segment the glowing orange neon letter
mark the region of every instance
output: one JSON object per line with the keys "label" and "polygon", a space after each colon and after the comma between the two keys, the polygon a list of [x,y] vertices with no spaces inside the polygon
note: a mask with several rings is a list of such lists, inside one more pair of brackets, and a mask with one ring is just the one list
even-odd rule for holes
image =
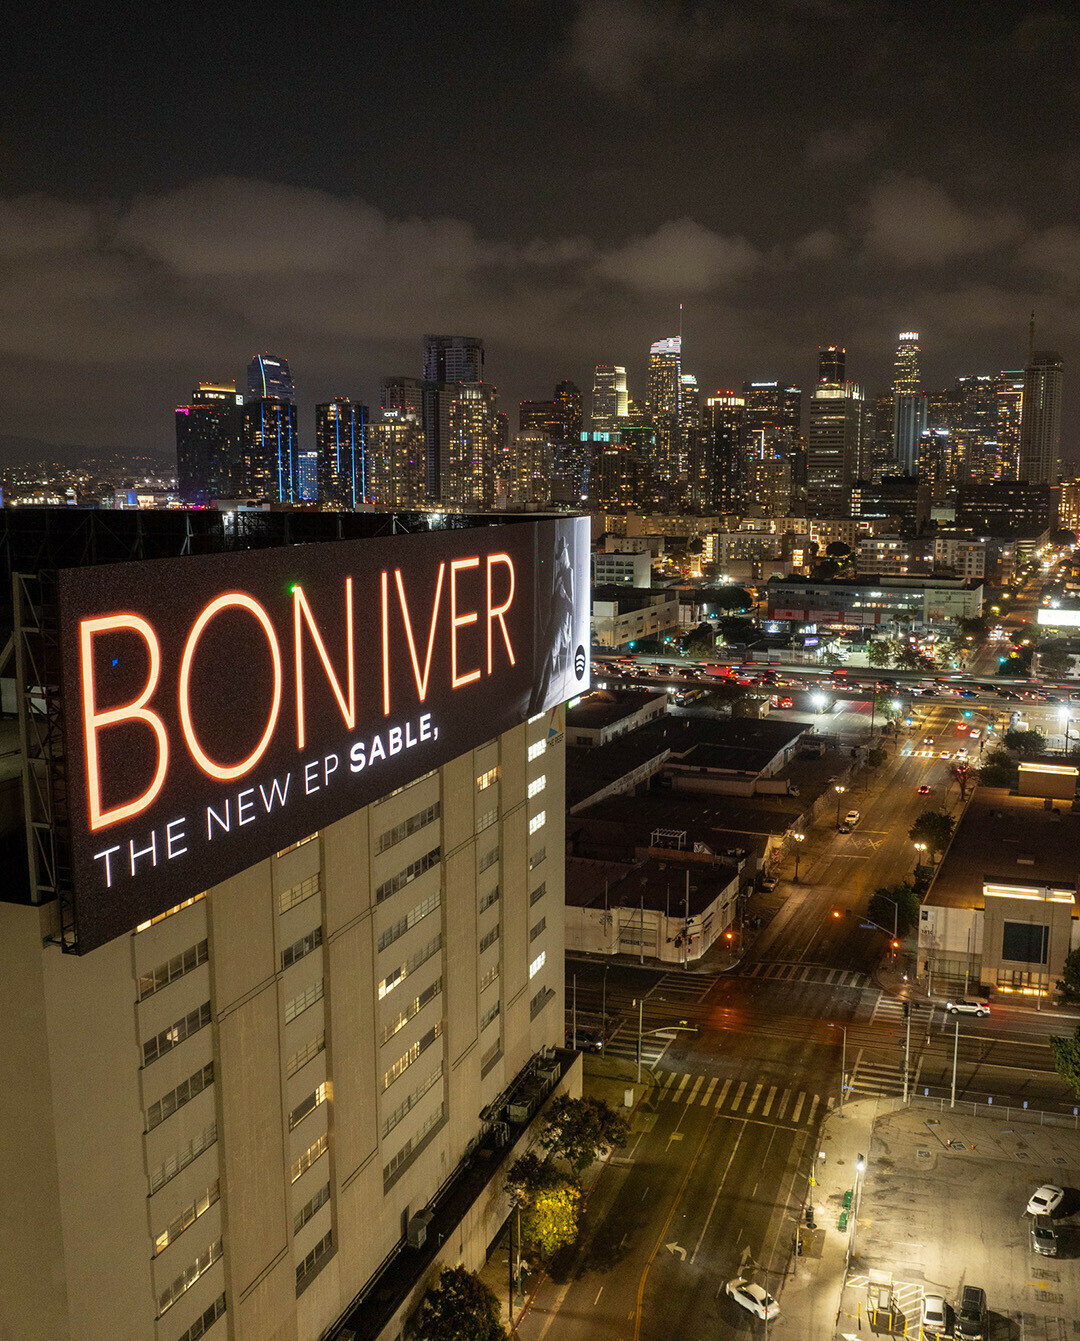
{"label": "glowing orange neon letter", "polygon": [[345,723],[350,730],[356,728],[352,578],[348,576],[345,580],[345,601],[348,695],[347,702],[331,664],[302,587],[298,584],[293,587],[294,603],[294,638],[298,748],[303,749],[306,741],[301,615],[305,619]]}
{"label": "glowing orange neon letter", "polygon": [[455,560],[451,562],[451,657],[452,685],[455,689],[480,678],[481,673],[478,668],[462,676],[458,676],[457,663],[457,628],[477,622],[479,614],[475,611],[461,616],[457,615],[456,580],[458,569],[479,568],[479,556],[466,559]]}
{"label": "glowing orange neon letter", "polygon": [[[181,723],[186,743],[195,762],[209,775],[220,780],[229,780],[242,776],[255,766],[267,748],[277,723],[282,691],[282,666],[280,649],[274,628],[264,608],[250,596],[239,592],[230,592],[217,597],[204,608],[192,627],[185,645],[180,668],[178,695]],[[273,700],[266,728],[259,742],[249,756],[234,765],[222,765],[211,759],[198,742],[191,719],[189,695],[192,662],[198,642],[207,625],[221,610],[234,607],[248,610],[263,628],[271,651],[274,676]]]}
{"label": "glowing orange neon letter", "polygon": [[[441,561],[439,567],[423,672],[421,672],[414,639],[409,611],[400,569],[395,569],[395,577],[419,701],[425,702],[433,653],[435,632],[446,563]],[[388,633],[385,596],[386,578],[385,572],[382,577],[384,597],[383,648],[384,702],[384,715],[388,715],[390,710]]]}
{"label": "glowing orange neon letter", "polygon": [[[497,619],[500,625],[510,663],[513,667],[516,663],[504,616],[514,599],[515,587],[515,570],[510,556],[501,552],[487,556],[487,671],[490,676],[493,668],[493,622]],[[493,566],[498,563],[504,564],[509,572],[509,591],[504,603],[496,607],[492,605],[492,574]]]}
{"label": "glowing orange neon letter", "polygon": [[[159,679],[161,659],[158,639],[152,626],[140,616],[124,613],[80,621],[80,650],[83,721],[90,829],[94,830],[130,817],[147,808],[159,793],[166,776],[169,752],[167,732],[160,717],[145,706],[154,693]],[[108,810],[102,810],[98,748],[98,731],[124,721],[141,721],[150,727],[156,737],[158,758],[154,776],[148,788],[136,799]],[[93,638],[97,633],[126,629],[136,633],[145,641],[149,656],[149,666],[146,684],[137,698],[129,704],[99,712],[96,707],[93,655]]]}

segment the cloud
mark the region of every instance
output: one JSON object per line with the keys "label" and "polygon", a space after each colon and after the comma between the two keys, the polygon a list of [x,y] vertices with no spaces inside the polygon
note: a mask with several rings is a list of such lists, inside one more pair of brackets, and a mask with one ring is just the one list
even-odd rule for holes
{"label": "cloud", "polygon": [[844,247],[843,240],[834,229],[822,227],[798,238],[786,250],[786,254],[795,262],[819,263],[833,260],[840,255]]}
{"label": "cloud", "polygon": [[668,15],[657,5],[648,5],[642,0],[585,0],[578,7],[571,29],[567,58],[570,66],[596,86],[608,92],[626,92],[636,89],[640,68],[648,56],[657,57],[669,46],[674,35]]}
{"label": "cloud", "polygon": [[806,155],[808,163],[844,167],[864,161],[885,144],[886,128],[884,124],[861,119],[845,127],[829,127],[812,136],[807,143]]}
{"label": "cloud", "polygon": [[704,293],[730,283],[757,268],[761,262],[761,255],[743,238],[721,236],[688,218],[663,224],[651,234],[634,238],[601,258],[597,267],[599,273],[645,293]]}
{"label": "cloud", "polygon": [[1027,239],[1020,249],[1018,258],[1023,265],[1047,275],[1074,292],[1080,280],[1080,230],[1071,225],[1059,225],[1036,234]]}
{"label": "cloud", "polygon": [[1017,216],[1005,212],[961,207],[940,187],[926,180],[893,173],[881,181],[870,196],[864,245],[871,256],[903,265],[931,266],[994,251],[1017,238],[1022,228]]}

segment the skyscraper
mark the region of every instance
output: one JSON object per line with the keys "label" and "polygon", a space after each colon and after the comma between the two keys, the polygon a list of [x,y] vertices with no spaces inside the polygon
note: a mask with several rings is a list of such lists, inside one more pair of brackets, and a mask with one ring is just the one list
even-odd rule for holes
{"label": "skyscraper", "polygon": [[763,444],[770,448],[783,443],[783,457],[791,467],[789,483],[797,489],[804,489],[806,480],[806,452],[802,429],[802,388],[777,381],[748,381],[743,383],[743,395],[746,402],[746,427],[749,452],[761,459],[761,452],[757,449]]}
{"label": "skyscraper", "polygon": [[649,408],[656,431],[657,460],[654,465],[657,482],[667,486],[667,502],[673,502],[679,493],[680,476],[681,449],[679,422],[681,363],[681,336],[663,338],[651,345],[649,368]]}
{"label": "skyscraper", "polygon": [[262,399],[276,399],[291,404],[294,400],[294,391],[293,382],[287,359],[265,353],[255,355],[249,364],[247,374],[247,401],[256,401]]}
{"label": "skyscraper", "polygon": [[[450,478],[451,468],[450,415],[457,398],[459,386],[466,383],[483,386],[484,364],[483,339],[467,336],[425,335],[424,340],[423,365],[423,420],[425,440],[425,469],[426,487],[429,499],[442,502],[462,502],[454,493]],[[454,473],[460,484],[460,452],[457,452]]]}
{"label": "skyscraper", "polygon": [[818,384],[833,386],[843,385],[846,377],[846,349],[841,346],[818,346]]}
{"label": "skyscraper", "polygon": [[692,474],[690,494],[692,501],[707,512],[742,513],[746,503],[747,475],[747,419],[745,398],[730,390],[719,390],[707,399],[702,415],[699,445]]}
{"label": "skyscraper", "polygon": [[625,420],[628,410],[626,370],[624,366],[603,363],[595,364],[592,398],[591,424],[594,431],[612,431],[619,426],[619,421]]}
{"label": "skyscraper", "polygon": [[316,449],[318,465],[318,489],[320,501],[326,506],[352,511],[360,504],[369,501],[367,475],[367,410],[365,406],[353,403],[347,398],[336,398],[329,402],[316,406]]}
{"label": "skyscraper", "polygon": [[865,450],[868,422],[866,403],[858,385],[842,379],[845,371],[845,352],[841,347],[819,347],[819,381],[810,402],[807,456],[807,498],[813,514],[825,517],[843,515],[848,510],[851,485],[860,473],[865,473],[868,454]]}
{"label": "skyscraper", "polygon": [[405,376],[384,377],[381,384],[380,406],[383,411],[397,411],[401,416],[414,419],[418,422],[422,422],[423,414],[423,397],[424,383],[422,379]]}
{"label": "skyscraper", "polygon": [[997,391],[997,448],[998,468],[993,478],[1004,480],[1017,480],[1019,476],[1019,462],[1024,393],[1024,372],[1020,370],[1003,370],[999,377]]}
{"label": "skyscraper", "polygon": [[464,336],[424,335],[424,381],[448,383],[467,382],[476,383],[484,381],[484,347],[482,338]]}
{"label": "skyscraper", "polygon": [[365,486],[367,501],[381,507],[398,509],[422,506],[426,500],[424,437],[422,423],[397,409],[384,410],[366,425]]}
{"label": "skyscraper", "polygon": [[900,332],[895,358],[893,387],[894,401],[893,428],[894,451],[902,474],[911,477],[917,474],[920,437],[927,427],[927,405],[925,393],[921,389],[920,353],[918,331]]}
{"label": "skyscraper", "polygon": [[243,442],[243,493],[274,502],[295,503],[301,501],[299,470],[299,445],[297,435],[297,413],[295,404],[272,398],[249,400],[244,407]]}
{"label": "skyscraper", "polygon": [[1023,408],[1020,429],[1019,474],[1021,479],[1034,484],[1056,484],[1061,475],[1061,422],[1063,367],[1061,356],[1054,351],[1035,351],[1024,372]]}
{"label": "skyscraper", "polygon": [[215,383],[201,382],[192,394],[190,405],[176,407],[175,416],[178,485],[181,501],[188,506],[204,506],[219,498],[235,496],[240,489],[243,421],[243,397],[236,392],[235,383]]}
{"label": "skyscraper", "polygon": [[894,363],[894,372],[893,389],[898,392],[913,392],[921,387],[920,349],[918,331],[900,332]]}

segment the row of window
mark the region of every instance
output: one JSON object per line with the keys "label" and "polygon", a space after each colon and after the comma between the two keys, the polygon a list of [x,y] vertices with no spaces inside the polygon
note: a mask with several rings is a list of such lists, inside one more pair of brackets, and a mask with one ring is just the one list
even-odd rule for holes
{"label": "row of window", "polygon": [[328,1181],[313,1196],[296,1214],[294,1218],[294,1234],[299,1234],[300,1231],[330,1199],[330,1187]]}
{"label": "row of window", "polygon": [[155,1256],[160,1254],[213,1205],[219,1200],[219,1180],[215,1179],[181,1214],[172,1221],[166,1230],[156,1236],[154,1250]]}
{"label": "row of window", "polygon": [[437,889],[381,934],[379,939],[378,948],[380,952],[384,950],[418,922],[441,905],[441,889]]}
{"label": "row of window", "polygon": [[296,1289],[299,1294],[305,1284],[316,1272],[328,1254],[332,1251],[333,1243],[333,1232],[331,1228],[324,1236],[296,1267]]}
{"label": "row of window", "polygon": [[488,909],[499,901],[500,895],[500,887],[497,883],[493,888],[486,893],[482,898],[479,907],[479,913],[483,913]]}
{"label": "row of window", "polygon": [[443,1073],[443,1066],[441,1060],[436,1069],[384,1119],[382,1135],[384,1140],[393,1129],[430,1090],[437,1083],[441,1080]]}
{"label": "row of window", "polygon": [[312,1143],[290,1167],[290,1183],[294,1183],[315,1163],[326,1153],[328,1146],[328,1134],[324,1132],[316,1141]]}
{"label": "row of window", "polygon": [[480,857],[478,865],[478,872],[482,873],[488,869],[498,861],[499,857],[499,849],[496,845],[495,847],[487,851]]}
{"label": "row of window", "polygon": [[536,940],[543,932],[546,926],[546,918],[541,918],[538,923],[530,928],[529,938],[530,943]]}
{"label": "row of window", "polygon": [[174,1112],[213,1083],[214,1077],[214,1062],[210,1061],[150,1106],[147,1112],[146,1125],[147,1132],[151,1131]]}
{"label": "row of window", "polygon": [[480,940],[479,945],[479,951],[481,954],[495,942],[499,938],[500,930],[499,925],[495,924]]}
{"label": "row of window", "polygon": [[176,1341],[199,1341],[216,1321],[226,1310],[226,1296],[223,1292],[191,1325]]}
{"label": "row of window", "polygon": [[318,1085],[314,1091],[291,1111],[289,1121],[289,1129],[293,1130],[311,1113],[328,1100],[330,1096],[330,1083],[325,1081]]}
{"label": "row of window", "polygon": [[400,1012],[397,1018],[385,1026],[382,1040],[384,1044],[428,1004],[433,999],[442,992],[443,980],[441,974],[432,984],[421,993],[405,1008]]}
{"label": "row of window", "polygon": [[476,782],[477,789],[481,791],[485,790],[498,780],[499,776],[499,766],[494,766],[481,774],[477,777]]}
{"label": "row of window", "polygon": [[144,1000],[174,981],[208,961],[208,941],[204,939],[196,945],[175,956],[149,973],[140,975],[139,980],[139,1001]]}
{"label": "row of window", "polygon": [[409,1048],[384,1074],[382,1089],[387,1090],[442,1034],[442,1021],[438,1020],[419,1040],[416,1040]]}
{"label": "row of window", "polygon": [[440,950],[442,946],[442,936],[441,931],[420,950],[386,976],[378,985],[378,998],[381,1000],[393,990],[409,975]]}
{"label": "row of window", "polygon": [[482,994],[486,988],[493,984],[499,976],[500,970],[500,966],[497,959],[485,972],[480,979],[479,989]]}
{"label": "row of window", "polygon": [[498,998],[484,1012],[481,1018],[480,1027],[481,1032],[498,1017],[501,1007],[501,1003]]}
{"label": "row of window", "polygon": [[294,907],[319,893],[321,889],[321,877],[318,873],[309,877],[297,884],[281,892],[279,896],[279,912],[283,914]]}
{"label": "row of window", "polygon": [[542,846],[533,852],[529,860],[529,868],[530,872],[542,863],[546,856],[546,848]]}
{"label": "row of window", "polygon": [[376,890],[376,902],[380,903],[399,891],[429,869],[439,864],[441,860],[441,847],[437,846],[379,885]]}
{"label": "row of window", "polygon": [[529,822],[529,835],[535,834],[546,822],[546,811],[542,810],[532,817]]}
{"label": "row of window", "polygon": [[394,797],[413,787],[417,786],[428,779],[436,776],[437,770],[432,769],[428,772],[410,780],[388,793],[373,804],[377,806],[380,806]]}
{"label": "row of window", "polygon": [[445,1104],[441,1102],[437,1109],[432,1112],[415,1135],[409,1139],[384,1167],[384,1188],[428,1133],[442,1121],[445,1113]]}
{"label": "row of window", "polygon": [[136,933],[142,932],[206,898],[206,893],[202,892],[141,923],[136,926]]}
{"label": "row of window", "polygon": [[220,1238],[210,1246],[159,1296],[159,1318],[223,1255],[222,1240]]}
{"label": "row of window", "polygon": [[438,819],[441,814],[441,803],[436,801],[405,820],[380,834],[376,842],[376,855],[388,850],[412,834]]}
{"label": "row of window", "polygon": [[544,753],[546,749],[546,739],[541,739],[528,747],[527,756],[529,762],[533,761]]}
{"label": "row of window", "polygon": [[534,906],[546,894],[546,882],[541,882],[530,894],[530,906]]}
{"label": "row of window", "polygon": [[289,1023],[315,1003],[323,998],[324,992],[324,979],[320,977],[292,999],[286,1002],[285,1011],[285,1022]]}
{"label": "row of window", "polygon": [[276,852],[275,855],[279,858],[315,840],[319,837],[319,831],[317,830],[312,833]]}
{"label": "row of window", "polygon": [[211,1009],[210,1002],[205,1002],[202,1006],[190,1012],[172,1025],[143,1044],[144,1054],[143,1067],[148,1066],[190,1036],[211,1023]]}
{"label": "row of window", "polygon": [[298,1072],[306,1064],[325,1049],[325,1029],[320,1029],[317,1034],[287,1060],[287,1077],[290,1078]]}
{"label": "row of window", "polygon": [[153,1195],[187,1167],[217,1140],[216,1121],[212,1121],[202,1132],[194,1137],[173,1155],[167,1158],[150,1176],[150,1194]]}
{"label": "row of window", "polygon": [[481,814],[476,820],[475,831],[478,834],[489,828],[497,822],[498,818],[498,806]]}
{"label": "row of window", "polygon": [[545,986],[531,999],[530,1006],[530,1020],[535,1019],[536,1017],[544,1007],[556,994],[553,988]]}
{"label": "row of window", "polygon": [[322,945],[323,938],[322,927],[318,926],[281,952],[281,967],[283,971]]}
{"label": "row of window", "polygon": [[530,981],[540,970],[546,961],[546,951],[542,951],[530,964],[529,971],[529,975]]}
{"label": "row of window", "polygon": [[527,793],[528,799],[532,799],[546,788],[546,774],[542,774],[533,780],[528,784]]}

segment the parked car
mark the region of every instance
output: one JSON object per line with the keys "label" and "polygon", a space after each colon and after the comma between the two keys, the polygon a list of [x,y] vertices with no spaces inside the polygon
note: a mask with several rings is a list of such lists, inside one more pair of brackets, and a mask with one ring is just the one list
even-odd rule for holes
{"label": "parked car", "polygon": [[990,1006],[985,1002],[967,999],[962,999],[957,1001],[947,1001],[946,1008],[947,1012],[954,1015],[962,1014],[980,1017],[990,1015]]}
{"label": "parked car", "polygon": [[780,1309],[776,1300],[760,1285],[748,1282],[740,1276],[727,1282],[724,1288],[726,1294],[740,1306],[759,1319],[771,1321],[779,1316]]}
{"label": "parked car", "polygon": [[[583,1052],[602,1052],[604,1047],[604,1039],[602,1033],[593,1029],[583,1028],[579,1026],[576,1032],[576,1050]],[[574,1030],[570,1027],[566,1027],[564,1044],[567,1049],[574,1049]]]}
{"label": "parked car", "polygon": [[1064,1190],[1056,1185],[1041,1185],[1032,1195],[1027,1205],[1027,1213],[1036,1216],[1052,1216],[1061,1204],[1064,1198]]}
{"label": "parked car", "polygon": [[948,1307],[943,1296],[939,1294],[925,1294],[923,1302],[923,1332],[925,1337],[929,1338],[948,1333]]}
{"label": "parked car", "polygon": [[964,1286],[956,1321],[955,1336],[963,1341],[986,1341],[988,1334],[988,1313],[985,1290],[976,1286]]}
{"label": "parked car", "polygon": [[761,882],[761,887],[763,891],[772,892],[777,887],[778,881],[778,877],[770,874],[762,877]]}
{"label": "parked car", "polygon": [[1049,1215],[1039,1214],[1034,1217],[1030,1227],[1030,1246],[1036,1254],[1048,1256],[1057,1256],[1058,1248],[1057,1234],[1052,1220]]}
{"label": "parked car", "polygon": [[839,832],[844,833],[848,833],[859,823],[861,816],[858,810],[852,809],[846,813],[839,827]]}

